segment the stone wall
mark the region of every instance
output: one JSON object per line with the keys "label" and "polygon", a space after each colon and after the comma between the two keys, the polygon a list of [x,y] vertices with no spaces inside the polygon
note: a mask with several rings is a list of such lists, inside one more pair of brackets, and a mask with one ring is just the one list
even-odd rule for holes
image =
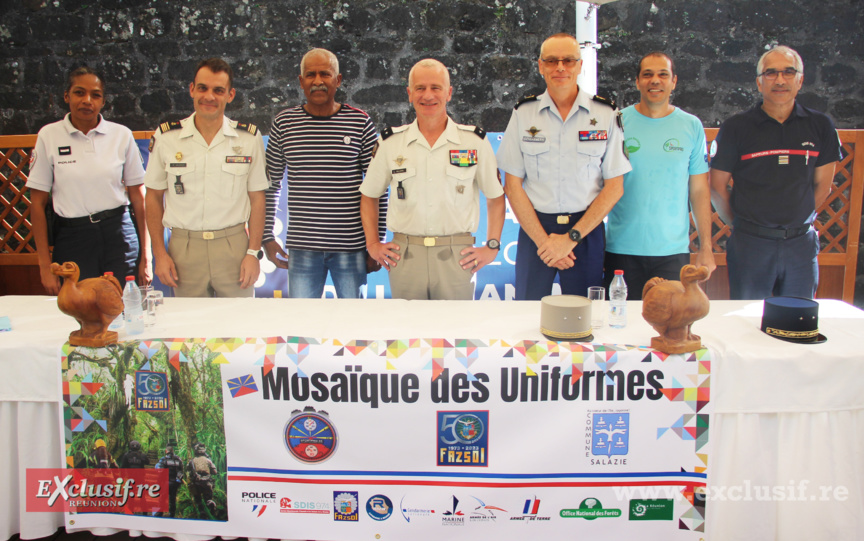
{"label": "stone wall", "polygon": [[[161,0],[24,0],[0,3],[0,134],[33,133],[65,112],[62,93],[67,71],[84,63],[105,71],[108,100],[105,115],[136,130],[154,129],[162,120],[181,118],[192,112],[188,88],[196,62],[207,56],[221,56],[234,65],[238,98],[229,107],[229,116],[254,122],[267,134],[270,120],[280,109],[303,101],[297,78],[301,55],[314,45],[331,49],[339,56],[345,83],[336,98],[367,110],[378,126],[403,124],[412,118],[405,90],[408,67],[423,57],[437,57],[450,67],[455,89],[450,112],[460,122],[479,124],[491,131],[503,131],[516,100],[543,88],[535,65],[540,43],[547,34],[575,29],[575,9],[573,0],[372,1],[368,0],[194,0],[186,3]],[[726,117],[753,104],[758,96],[755,84],[755,61],[772,44],[786,44],[800,51],[805,63],[805,84],[799,100],[831,115],[839,128],[864,128],[864,3],[860,0],[620,0],[599,8],[599,92],[627,106],[639,98],[633,83],[636,62],[643,53],[660,48],[676,58],[679,80],[673,102],[699,116],[707,127],[718,126]],[[864,249],[858,269],[864,274]],[[864,277],[859,276],[859,291],[864,291]]]}
{"label": "stone wall", "polygon": [[[489,131],[502,131],[517,98],[543,88],[535,66],[540,42],[549,33],[575,29],[575,9],[573,0],[354,1],[314,0],[198,0],[178,3],[161,0],[26,0],[5,3],[0,32],[0,134],[30,133],[63,115],[62,90],[67,70],[84,62],[104,70],[109,88],[106,115],[135,129],[153,129],[162,119],[183,117],[192,109],[187,89],[195,64],[205,56],[223,56],[237,71],[238,96],[228,114],[255,122],[265,131],[277,110],[303,100],[297,81],[300,56],[312,46],[328,47],[339,55],[345,80],[339,98],[369,111],[378,125],[403,123],[411,119],[405,91],[407,69],[418,59],[432,55],[451,67],[455,91],[451,111],[461,122],[482,124]],[[627,105],[639,98],[632,83],[635,63],[644,52],[661,48],[675,56],[680,76],[674,102],[700,117],[707,126],[716,126],[730,114],[752,104],[757,95],[754,80],[756,58],[770,45],[780,43],[799,49],[805,61],[805,84],[801,102],[832,114],[839,127],[864,127],[864,89],[859,84],[864,68],[864,4],[858,0],[689,0],[622,0],[599,7],[599,92]]]}

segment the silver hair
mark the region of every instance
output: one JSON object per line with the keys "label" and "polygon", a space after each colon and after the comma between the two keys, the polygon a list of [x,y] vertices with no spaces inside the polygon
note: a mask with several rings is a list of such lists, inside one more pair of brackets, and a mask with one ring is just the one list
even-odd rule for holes
{"label": "silver hair", "polygon": [[795,50],[785,46],[775,46],[761,56],[757,64],[757,78],[763,73],[765,60],[767,56],[773,53],[778,53],[793,59],[794,68],[799,72],[798,76],[803,75],[803,62],[799,54]]}
{"label": "silver hair", "polygon": [[450,76],[447,67],[439,61],[431,58],[427,58],[419,61],[413,66],[409,72],[408,79],[408,84],[409,88],[413,86],[413,76],[414,72],[417,67],[432,68],[443,70],[445,77],[445,83],[448,88],[450,85]]}
{"label": "silver hair", "polygon": [[305,68],[307,60],[310,56],[317,54],[322,54],[328,57],[331,68],[334,72],[334,76],[339,75],[339,63],[335,54],[328,50],[321,48],[314,48],[309,51],[302,57],[300,65],[300,75],[302,76],[305,72]]}
{"label": "silver hair", "polygon": [[540,48],[540,58],[544,57],[543,56],[544,50],[547,42],[553,39],[562,38],[568,38],[572,40],[577,46],[577,48],[580,52],[580,58],[581,56],[581,47],[579,46],[579,42],[576,37],[568,33],[563,32],[561,33],[553,34],[544,40]]}

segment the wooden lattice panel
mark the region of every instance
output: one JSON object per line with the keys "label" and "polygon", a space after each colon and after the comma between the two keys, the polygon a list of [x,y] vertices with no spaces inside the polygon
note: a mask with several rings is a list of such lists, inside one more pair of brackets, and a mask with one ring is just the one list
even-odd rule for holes
{"label": "wooden lattice panel", "polygon": [[0,210],[0,253],[35,253],[35,248],[32,241],[32,233],[30,219],[30,203],[25,186],[30,157],[36,136],[18,136],[3,139],[8,141],[0,150],[0,196],[3,206]]}

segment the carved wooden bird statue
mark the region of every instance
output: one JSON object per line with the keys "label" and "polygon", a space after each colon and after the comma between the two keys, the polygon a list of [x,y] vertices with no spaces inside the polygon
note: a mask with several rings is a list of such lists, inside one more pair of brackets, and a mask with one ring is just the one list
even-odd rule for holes
{"label": "carved wooden bird statue", "polygon": [[646,283],[643,289],[643,317],[661,336],[652,338],[651,347],[665,353],[676,354],[694,351],[702,348],[700,337],[691,333],[692,323],[706,316],[709,310],[709,300],[697,282],[706,280],[709,275],[708,268],[685,265],[680,272],[680,281],[670,281],[657,277],[653,278]]}
{"label": "carved wooden bird statue", "polygon": [[112,321],[123,311],[122,289],[117,279],[112,276],[104,276],[78,281],[80,270],[75,262],[66,262],[61,265],[57,263],[51,264],[51,273],[64,277],[64,282],[59,292],[57,301],[58,307],[62,312],[76,319],[82,328],[71,333],[69,339],[70,345],[79,346],[99,347],[117,342],[118,338],[117,332],[107,330]]}

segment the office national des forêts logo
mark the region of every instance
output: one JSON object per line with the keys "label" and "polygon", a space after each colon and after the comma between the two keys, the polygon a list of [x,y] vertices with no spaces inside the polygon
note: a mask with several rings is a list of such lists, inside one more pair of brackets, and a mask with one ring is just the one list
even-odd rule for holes
{"label": "office national des for\u00eats logo", "polygon": [[47,469],[28,469],[26,475],[26,512],[81,512],[136,513],[169,512],[168,469],[73,469],[51,468]]}

